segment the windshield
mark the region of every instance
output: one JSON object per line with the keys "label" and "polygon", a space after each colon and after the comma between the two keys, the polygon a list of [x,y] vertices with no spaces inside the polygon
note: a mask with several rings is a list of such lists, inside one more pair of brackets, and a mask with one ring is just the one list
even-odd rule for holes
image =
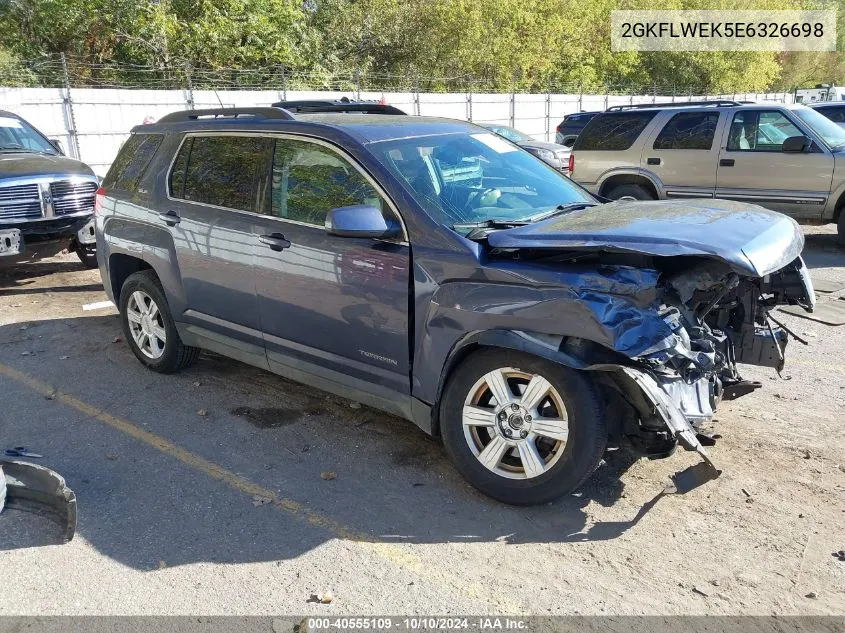
{"label": "windshield", "polygon": [[801,107],[792,111],[808,126],[829,146],[833,148],[845,146],[845,130],[841,127],[823,115],[813,109]]}
{"label": "windshield", "polygon": [[19,152],[57,154],[56,149],[40,134],[26,122],[13,117],[0,116],[0,152]]}
{"label": "windshield", "polygon": [[[548,165],[491,133],[456,133],[373,143],[369,147],[380,161],[414,192],[416,199],[437,221],[446,226],[479,224],[491,221],[525,221],[574,203],[596,204],[595,200],[585,191]],[[459,227],[460,232],[465,232],[465,227]]]}
{"label": "windshield", "polygon": [[493,132],[515,143],[534,140],[527,135],[513,128],[505,126],[485,126]]}

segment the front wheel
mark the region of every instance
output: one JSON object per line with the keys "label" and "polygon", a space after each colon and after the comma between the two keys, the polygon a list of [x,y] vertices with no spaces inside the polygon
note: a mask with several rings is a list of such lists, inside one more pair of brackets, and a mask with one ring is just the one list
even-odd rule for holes
{"label": "front wheel", "polygon": [[838,237],[840,245],[845,246],[845,209],[841,209],[839,217],[837,223]]}
{"label": "front wheel", "polygon": [[96,244],[89,245],[79,244],[76,249],[76,253],[79,259],[87,269],[94,269],[98,267],[98,264],[96,254]]}
{"label": "front wheel", "polygon": [[458,470],[475,487],[488,496],[508,504],[529,505],[547,502],[573,491],[583,484],[599,464],[607,442],[603,410],[596,389],[583,373],[522,353],[506,350],[486,350],[473,355],[456,369],[447,384],[440,408],[441,431],[446,450]]}

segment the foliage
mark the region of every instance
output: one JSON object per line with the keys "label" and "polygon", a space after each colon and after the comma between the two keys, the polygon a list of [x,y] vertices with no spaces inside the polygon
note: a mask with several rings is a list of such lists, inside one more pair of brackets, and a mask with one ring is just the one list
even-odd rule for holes
{"label": "foliage", "polygon": [[[715,93],[757,91],[833,81],[845,84],[845,53],[611,52],[609,42],[610,14],[613,9],[774,9],[839,7],[840,0],[540,0],[251,0],[0,0],[0,79],[5,83],[53,82],[59,52],[71,59],[73,76],[92,85],[165,85],[151,80],[182,86],[187,72],[198,82],[212,76],[216,82],[229,71],[234,86],[243,70],[276,78],[284,67],[290,78],[315,87],[357,83],[358,72],[366,82],[406,89],[416,85],[425,90],[523,90],[546,91],[550,86],[571,91],[605,89],[624,91],[633,86]],[[845,50],[845,11],[839,11],[839,50]]]}

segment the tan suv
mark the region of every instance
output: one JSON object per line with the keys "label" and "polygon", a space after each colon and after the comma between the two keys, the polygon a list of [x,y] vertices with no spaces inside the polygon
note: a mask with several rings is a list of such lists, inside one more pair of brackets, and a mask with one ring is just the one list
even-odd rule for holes
{"label": "tan suv", "polygon": [[840,239],[845,239],[845,130],[811,108],[799,105],[713,101],[705,102],[614,107],[592,119],[575,142],[570,163],[573,179],[595,194],[611,199],[642,200],[692,198],[720,198],[755,203],[803,221],[837,222]]}

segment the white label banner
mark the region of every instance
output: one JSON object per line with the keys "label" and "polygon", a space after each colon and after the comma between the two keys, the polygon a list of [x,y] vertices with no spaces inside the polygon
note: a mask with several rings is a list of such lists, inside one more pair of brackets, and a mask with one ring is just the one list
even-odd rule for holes
{"label": "white label banner", "polygon": [[682,11],[678,10],[655,10],[637,11],[615,10],[611,12],[611,48],[613,52],[626,51],[836,51],[836,10],[807,11],[717,10]]}

